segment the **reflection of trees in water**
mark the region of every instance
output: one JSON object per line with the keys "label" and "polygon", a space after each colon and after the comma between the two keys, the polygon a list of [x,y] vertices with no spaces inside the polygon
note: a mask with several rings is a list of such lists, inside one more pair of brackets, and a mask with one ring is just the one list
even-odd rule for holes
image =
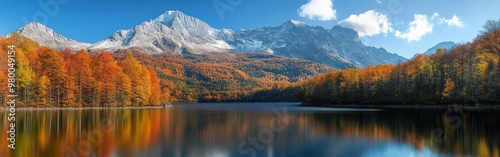
{"label": "reflection of trees in water", "polygon": [[[17,118],[18,123],[17,130],[18,134],[17,145],[15,152],[9,150],[1,151],[3,156],[58,156],[75,155],[84,156],[89,155],[110,156],[115,149],[124,152],[133,152],[147,148],[156,142],[159,134],[161,121],[160,120],[160,111],[132,110],[51,110],[47,111],[19,111]],[[6,129],[4,125],[1,129]],[[4,134],[0,135],[3,139]],[[4,122],[7,120],[0,119]]]}
{"label": "reflection of trees in water", "polygon": [[[272,123],[271,119],[276,117],[271,111],[257,112],[249,111],[185,110],[181,108],[162,110],[60,110],[38,111],[19,111],[17,118],[17,147],[14,153],[8,147],[0,147],[0,156],[63,156],[68,154],[110,156],[114,152],[126,154],[133,154],[156,147],[170,151],[182,148],[186,150],[194,150],[201,147],[214,146],[236,149],[238,144],[250,136],[258,136],[259,130],[265,128],[269,128]],[[277,149],[301,146],[307,140],[311,141],[331,137],[342,137],[347,139],[358,138],[370,140],[397,141],[409,144],[418,149],[429,147],[443,152],[484,156],[499,156],[500,137],[498,135],[498,127],[495,120],[500,118],[493,113],[473,113],[454,130],[449,116],[443,116],[443,111],[427,111],[423,112],[409,111],[383,111],[381,112],[353,112],[297,113],[295,119],[282,131],[274,134],[273,147]],[[441,143],[434,142],[433,133],[434,128],[444,128],[447,137],[445,141]],[[0,130],[8,130],[8,123],[4,112],[0,119],[4,123],[0,126]],[[8,140],[0,140],[0,145],[8,145]],[[6,139],[8,134],[0,134],[0,139]],[[91,146],[87,150],[84,146]]]}
{"label": "reflection of trees in water", "polygon": [[[472,113],[471,117],[462,120],[458,125],[453,125],[457,123],[449,119],[456,116],[444,116],[442,111],[430,111],[416,112],[411,110],[407,112],[397,112],[391,111],[366,113],[353,112],[349,113],[327,114],[319,114],[304,116],[299,116],[299,122],[314,127],[317,134],[338,135],[347,138],[360,138],[380,140],[393,140],[409,144],[418,149],[429,147],[445,153],[451,153],[468,155],[489,156],[500,156],[499,148],[500,144],[500,137],[498,134],[498,127],[494,119],[500,118],[492,113]],[[446,140],[440,143],[434,140],[433,130],[437,128],[444,128],[446,136]]]}

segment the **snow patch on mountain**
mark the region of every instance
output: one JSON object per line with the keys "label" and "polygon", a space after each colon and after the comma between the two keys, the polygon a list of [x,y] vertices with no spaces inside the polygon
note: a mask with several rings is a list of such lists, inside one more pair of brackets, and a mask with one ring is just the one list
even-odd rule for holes
{"label": "snow patch on mountain", "polygon": [[290,21],[293,25],[298,26],[306,26],[307,24],[301,21],[296,20],[292,20],[292,18]]}
{"label": "snow patch on mountain", "polygon": [[209,26],[209,25],[202,21],[178,11],[168,11],[154,19],[143,23],[128,30],[122,30],[115,32],[112,36],[105,40],[99,42],[90,47],[92,49],[119,49],[135,47],[141,48],[146,52],[151,54],[162,53],[181,54],[186,52],[198,54],[204,53],[225,52],[233,48],[223,41],[215,38],[214,35],[219,33],[220,31]]}
{"label": "snow patch on mountain", "polygon": [[311,26],[296,20],[290,20],[277,27],[261,27],[254,29],[233,31],[229,29],[215,29],[199,19],[186,15],[179,11],[167,11],[156,18],[142,23],[130,29],[116,31],[109,37],[92,45],[85,43],[81,43],[65,37],[38,23],[31,23],[17,31],[37,41],[43,45],[59,49],[68,48],[76,49],[85,48],[92,50],[106,50],[112,52],[122,49],[139,48],[143,51],[150,54],[167,53],[175,55],[181,55],[185,53],[199,54],[229,52],[258,52],[293,58],[299,58],[313,61],[339,68],[358,67],[380,64],[395,64],[406,59],[396,54],[389,53],[385,49],[366,46],[361,42],[356,31],[338,26],[328,29],[318,26]]}
{"label": "snow patch on mountain", "polygon": [[405,61],[406,59],[397,55],[391,54],[383,49],[378,49],[366,46],[362,44],[356,31],[349,29],[336,26],[331,29],[325,29],[319,26],[309,26],[303,22],[295,20],[289,20],[281,25],[276,27],[262,27],[254,29],[233,31],[229,29],[217,29],[213,28],[206,23],[196,18],[186,15],[179,11],[168,11],[152,20],[148,21],[128,30],[123,30],[115,32],[112,36],[105,40],[101,41],[90,47],[90,49],[105,49],[110,50],[137,47],[150,54],[161,53],[168,53],[176,55],[182,55],[182,53],[189,53],[200,54],[205,53],[230,52],[234,51],[241,52],[264,52],[287,57],[307,59],[332,66],[341,68],[350,67],[362,67],[370,65],[383,64],[394,64],[400,61]]}
{"label": "snow patch on mountain", "polygon": [[80,49],[84,49],[90,46],[92,44],[79,42],[69,38],[65,37],[51,29],[40,23],[35,22],[31,22],[16,31],[18,33],[22,35],[32,39],[36,41],[40,44],[44,46],[50,47],[61,50],[64,49],[71,49],[75,50]]}

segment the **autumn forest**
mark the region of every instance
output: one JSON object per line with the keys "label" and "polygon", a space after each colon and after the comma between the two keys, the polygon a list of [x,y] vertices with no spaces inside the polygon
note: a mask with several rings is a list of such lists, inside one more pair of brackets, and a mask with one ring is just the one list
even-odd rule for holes
{"label": "autumn forest", "polygon": [[500,83],[498,79],[500,75],[500,67],[499,63],[500,53],[500,20],[496,21],[488,21],[484,26],[484,30],[475,41],[461,45],[451,50],[438,49],[436,53],[426,56],[419,54],[409,61],[395,65],[384,65],[372,66],[361,69],[348,69],[329,72],[318,76],[303,83],[298,90],[298,96],[300,100],[309,104],[426,104],[430,105],[441,104],[471,104],[475,105],[486,104],[498,104],[500,100]]}
{"label": "autumn forest", "polygon": [[[102,51],[94,52],[64,50],[60,51],[42,46],[30,39],[15,33],[7,38],[0,39],[0,45],[4,47],[14,44],[16,55],[16,87],[19,106],[52,107],[129,106],[158,106],[166,102],[229,101],[272,101],[295,100],[294,87],[298,82],[320,73],[326,72],[332,68],[316,63],[297,59],[291,59],[257,53],[229,55],[224,54],[206,55],[187,55],[183,58],[170,55],[148,55],[137,51],[133,49],[122,52],[111,53]],[[0,77],[2,82],[0,88],[4,89],[0,95],[3,102],[7,94],[7,75],[1,72]],[[6,49],[0,49],[1,58],[7,58]],[[2,65],[7,65],[7,59],[0,61]],[[8,67],[4,66],[1,70],[6,72]]]}
{"label": "autumn forest", "polygon": [[[129,53],[121,62],[116,62],[112,56],[108,53],[102,53],[92,56],[83,50],[73,53],[69,50],[59,51],[45,47],[40,46],[33,41],[17,34],[15,34],[10,37],[2,40],[1,46],[11,45],[15,45],[17,67],[16,76],[16,88],[20,106],[111,106],[150,105],[159,105],[165,97],[162,93],[159,80],[156,76],[155,71],[150,67],[142,65]],[[6,78],[5,74],[2,74],[1,78]],[[1,50],[3,55],[8,53],[6,53]],[[5,96],[6,92],[1,95]]]}
{"label": "autumn forest", "polygon": [[[136,49],[121,50],[113,53],[102,51],[95,52],[63,50],[57,50],[42,46],[30,39],[15,33],[9,37],[0,39],[0,46],[14,45],[16,53],[16,87],[20,106],[86,107],[91,106],[158,106],[167,102],[201,102],[260,101],[301,101],[307,104],[483,104],[494,104],[500,102],[500,84],[497,79],[500,75],[500,21],[488,21],[475,41],[461,45],[451,50],[440,49],[433,55],[417,55],[409,61],[393,65],[385,65],[369,66],[361,69],[357,68],[336,70],[314,62],[259,53],[211,54],[198,55],[186,54],[182,57],[164,54],[154,55],[147,55]],[[0,73],[1,100],[4,101],[7,94],[7,74]],[[6,49],[0,49],[0,55],[6,58]],[[1,60],[1,65],[7,65],[6,60]],[[5,66],[0,68],[3,72],[7,70]]]}

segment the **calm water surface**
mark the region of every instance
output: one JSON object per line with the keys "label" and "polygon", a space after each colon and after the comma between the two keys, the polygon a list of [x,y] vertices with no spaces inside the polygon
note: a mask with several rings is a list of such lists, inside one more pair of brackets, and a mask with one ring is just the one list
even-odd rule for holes
{"label": "calm water surface", "polygon": [[396,157],[407,156],[500,156],[499,111],[472,111],[458,108],[450,110],[412,110],[408,109],[388,110],[366,109],[345,109],[306,107],[299,107],[297,103],[198,103],[194,104],[184,103],[165,109],[93,109],[73,110],[17,111],[17,140],[15,152],[7,148],[8,125],[6,111],[0,111],[0,130],[4,133],[0,134],[0,156],[41,156],[45,157],[60,156],[178,156],[182,157],[215,156],[219,157],[234,156],[293,156],[322,156],[373,157],[392,156]]}

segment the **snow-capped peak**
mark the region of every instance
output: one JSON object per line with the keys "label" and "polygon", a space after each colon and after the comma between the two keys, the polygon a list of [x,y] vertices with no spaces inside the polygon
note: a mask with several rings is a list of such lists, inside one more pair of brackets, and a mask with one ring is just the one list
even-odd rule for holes
{"label": "snow-capped peak", "polygon": [[58,49],[67,49],[65,48],[74,49],[81,49],[90,46],[90,44],[86,43],[82,43],[69,38],[65,37],[51,29],[40,23],[36,22],[31,22],[16,31],[16,32],[22,35],[30,38],[38,42],[42,45],[55,48]]}
{"label": "snow-capped peak", "polygon": [[291,19],[289,20],[285,23],[285,25],[290,24],[294,26],[306,26],[307,24],[301,21]]}
{"label": "snow-capped peak", "polygon": [[53,37],[61,37],[61,35],[57,33],[56,33],[51,29],[40,23],[36,22],[31,22],[25,25],[25,26],[21,28],[16,31],[17,32],[24,35],[24,34],[28,35],[30,35],[26,33],[38,33],[32,35],[41,35],[43,32],[43,35],[49,35]]}
{"label": "snow-capped peak", "polygon": [[163,24],[171,25],[175,18],[180,15],[183,15],[183,13],[179,11],[175,10],[169,10],[171,11],[167,11],[163,14],[162,14],[152,21],[158,22],[165,23]]}
{"label": "snow-capped peak", "polygon": [[[233,31],[229,29],[214,29],[206,23],[194,17],[186,15],[179,11],[167,11],[154,19],[142,23],[128,30],[119,30],[108,38],[88,47],[88,49],[101,49],[111,51],[132,48],[139,48],[143,51],[150,54],[161,53],[168,53],[178,55],[189,53],[199,54],[206,53],[229,52],[256,52],[269,53],[280,56],[305,59],[322,63],[335,67],[342,68],[357,66],[361,67],[369,65],[397,63],[405,58],[389,53],[383,49],[378,49],[366,46],[360,41],[357,32],[351,29],[336,26],[331,29],[325,29],[321,27],[312,27],[300,21],[294,20],[289,20],[279,27],[261,27],[256,29]],[[87,45],[65,37],[38,23],[31,23],[17,31],[18,32],[37,41],[42,45],[58,48],[67,48],[71,46],[79,47]]]}
{"label": "snow-capped peak", "polygon": [[181,13],[183,13],[177,10],[170,10],[165,12],[167,13],[165,14],[171,15],[175,14],[179,12]]}
{"label": "snow-capped peak", "polygon": [[304,25],[305,25],[307,24],[301,21],[291,19],[290,22],[291,22],[295,25],[299,26]]}
{"label": "snow-capped peak", "polygon": [[40,28],[48,30],[50,30],[49,28],[40,23],[36,22],[31,22],[27,24],[23,27],[18,30],[20,30],[32,28]]}
{"label": "snow-capped peak", "polygon": [[194,17],[189,16],[179,11],[167,11],[154,19],[143,23],[128,30],[123,30],[115,32],[112,36],[107,39],[94,44],[90,49],[109,49],[111,50],[119,48],[141,47],[146,53],[161,53],[165,52],[173,54],[180,54],[186,51],[193,53],[199,53],[222,52],[228,51],[231,47],[223,41],[216,38],[215,35],[219,34],[220,30],[214,29],[204,22]]}

